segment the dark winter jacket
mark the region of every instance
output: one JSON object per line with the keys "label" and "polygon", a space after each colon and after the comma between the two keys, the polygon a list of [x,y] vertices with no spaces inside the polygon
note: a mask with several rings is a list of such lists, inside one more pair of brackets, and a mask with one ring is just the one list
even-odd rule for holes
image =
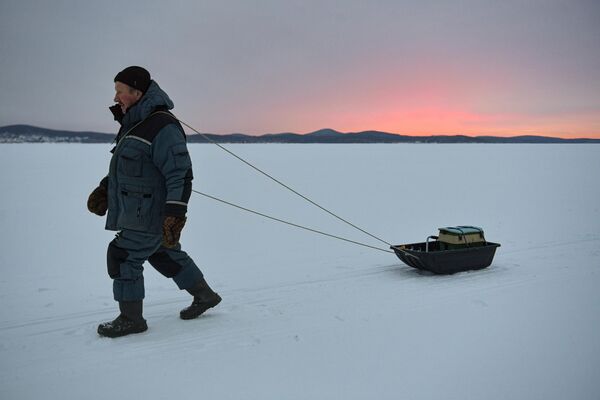
{"label": "dark winter jacket", "polygon": [[187,205],[191,192],[191,182],[193,178],[191,160],[187,149],[185,135],[177,120],[167,111],[173,108],[174,104],[156,82],[152,81],[149,88],[140,100],[125,113],[110,163],[109,174],[104,180],[108,193],[108,213],[106,223],[106,230],[120,230],[125,229],[158,234],[162,233],[162,225],[165,215],[173,215],[184,216],[187,211]]}

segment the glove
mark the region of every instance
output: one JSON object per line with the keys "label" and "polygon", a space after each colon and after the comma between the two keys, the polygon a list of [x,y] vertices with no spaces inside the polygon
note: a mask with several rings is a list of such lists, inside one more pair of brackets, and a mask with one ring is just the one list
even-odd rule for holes
{"label": "glove", "polygon": [[119,104],[116,104],[110,107],[109,108],[109,109],[113,115],[115,121],[119,122],[121,124],[124,117],[124,113],[123,113],[121,108]]}
{"label": "glove", "polygon": [[186,222],[186,216],[166,216],[163,222],[163,236],[162,245],[170,248],[175,247],[178,243],[180,238],[181,232]]}
{"label": "glove", "polygon": [[105,216],[108,207],[107,196],[107,191],[105,186],[101,185],[94,189],[89,196],[87,203],[88,210],[93,213],[100,216]]}

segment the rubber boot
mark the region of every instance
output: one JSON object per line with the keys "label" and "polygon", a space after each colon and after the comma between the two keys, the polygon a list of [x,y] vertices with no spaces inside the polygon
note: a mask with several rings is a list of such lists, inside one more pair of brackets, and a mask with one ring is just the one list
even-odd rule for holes
{"label": "rubber boot", "polygon": [[215,306],[221,302],[221,297],[210,288],[204,278],[203,278],[193,287],[187,290],[194,298],[194,299],[191,305],[180,312],[180,318],[186,320],[197,318],[207,310]]}
{"label": "rubber boot", "polygon": [[113,338],[146,331],[148,329],[146,321],[142,316],[143,306],[143,302],[141,301],[119,302],[120,315],[114,320],[109,322],[103,323],[98,326],[98,334],[102,336]]}

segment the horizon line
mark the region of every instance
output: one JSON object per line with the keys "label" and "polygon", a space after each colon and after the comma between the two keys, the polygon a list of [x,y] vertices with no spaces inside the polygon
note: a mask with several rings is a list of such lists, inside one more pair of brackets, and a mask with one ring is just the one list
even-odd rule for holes
{"label": "horizon line", "polygon": [[[358,134],[368,132],[374,132],[403,137],[458,137],[481,138],[489,137],[508,138],[531,137],[572,140],[600,140],[600,133],[596,136],[581,137],[561,136],[563,135],[555,136],[544,134],[500,134],[477,134],[477,135],[461,133],[440,133],[418,134],[401,133],[372,129],[357,131],[342,131],[332,128],[327,127],[312,131],[301,133],[290,131],[271,132],[254,134],[240,132],[220,133],[203,132],[201,134],[218,136],[241,135],[252,137],[259,137],[273,135],[291,134],[295,135],[304,136],[324,131],[332,131],[343,135],[354,134]],[[0,130],[11,127],[23,126],[60,132],[79,133],[90,133],[110,135],[116,135],[116,133],[105,132],[89,130],[76,130],[49,128],[41,126],[22,123],[23,124],[13,124],[0,126]],[[195,132],[191,133],[185,132],[189,136],[200,135]]]}

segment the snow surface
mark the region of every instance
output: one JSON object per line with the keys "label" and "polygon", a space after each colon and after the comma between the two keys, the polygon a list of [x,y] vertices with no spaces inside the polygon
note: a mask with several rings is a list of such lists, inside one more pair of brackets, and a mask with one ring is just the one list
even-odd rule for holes
{"label": "snow surface", "polygon": [[[118,339],[99,338],[96,325],[117,316],[110,281],[105,271],[105,250],[114,233],[103,231],[104,219],[86,212],[86,198],[108,169],[108,145],[0,145],[0,213],[2,250],[0,254],[0,399],[366,399],[600,399],[600,145],[232,145],[226,146],[356,224],[395,244],[421,241],[442,226],[468,224],[484,227],[488,240],[502,243],[490,269],[447,276],[425,275],[401,263],[395,256],[287,227],[194,195],[182,243],[223,298],[222,304],[197,320],[181,321],[177,313],[191,301],[188,294],[147,266],[145,313],[150,328],[146,333]],[[257,210],[377,246],[381,244],[344,225],[261,176],[213,145],[190,145],[195,171],[195,188]]]}

